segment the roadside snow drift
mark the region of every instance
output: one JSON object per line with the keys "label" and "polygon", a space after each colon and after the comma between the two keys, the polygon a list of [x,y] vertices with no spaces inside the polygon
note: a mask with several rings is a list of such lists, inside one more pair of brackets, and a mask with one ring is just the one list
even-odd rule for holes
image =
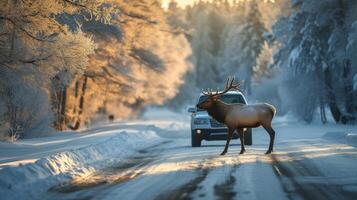
{"label": "roadside snow drift", "polygon": [[40,159],[33,163],[23,165],[23,163],[16,167],[6,167],[0,170],[0,191],[1,199],[29,199],[36,198],[40,194],[57,184],[79,177],[84,177],[89,175],[97,170],[109,165],[113,162],[117,162],[118,160],[131,154],[138,150],[152,145],[161,141],[159,136],[153,130],[127,130],[119,132],[114,136],[110,137],[106,140],[95,144],[91,144],[87,146],[59,153]]}

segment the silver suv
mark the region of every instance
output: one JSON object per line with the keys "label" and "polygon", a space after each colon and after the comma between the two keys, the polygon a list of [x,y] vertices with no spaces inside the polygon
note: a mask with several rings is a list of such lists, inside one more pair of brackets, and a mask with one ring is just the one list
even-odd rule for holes
{"label": "silver suv", "polygon": [[[227,127],[223,124],[218,122],[208,115],[206,110],[199,109],[195,107],[191,107],[187,110],[191,113],[191,141],[192,147],[201,147],[201,141],[204,140],[210,141],[215,140],[226,140],[228,131]],[[247,104],[246,100],[244,96],[241,92],[237,91],[229,91],[220,97],[220,101],[221,100],[226,103],[238,103]],[[252,132],[251,128],[247,128],[249,129],[244,129],[245,133],[244,137],[245,141],[244,140],[245,145],[252,145]],[[235,131],[232,139],[237,139],[239,137],[236,131]],[[203,94],[201,94],[198,101],[199,103],[201,98],[205,98]]]}

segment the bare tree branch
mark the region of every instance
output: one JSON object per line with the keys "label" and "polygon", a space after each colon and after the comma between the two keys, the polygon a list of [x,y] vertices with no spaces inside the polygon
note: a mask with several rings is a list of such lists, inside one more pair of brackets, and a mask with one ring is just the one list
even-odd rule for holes
{"label": "bare tree branch", "polygon": [[48,56],[40,58],[36,58],[29,60],[22,60],[20,59],[19,61],[24,63],[31,64],[36,64],[38,62],[46,60],[51,57],[53,56],[51,55]]}
{"label": "bare tree branch", "polygon": [[28,36],[33,39],[43,42],[54,42],[54,40],[50,40],[45,38],[40,38],[34,35],[24,28],[20,26],[12,19],[7,17],[1,16],[0,15],[0,20],[4,20],[8,21],[14,25],[16,27],[23,32]]}

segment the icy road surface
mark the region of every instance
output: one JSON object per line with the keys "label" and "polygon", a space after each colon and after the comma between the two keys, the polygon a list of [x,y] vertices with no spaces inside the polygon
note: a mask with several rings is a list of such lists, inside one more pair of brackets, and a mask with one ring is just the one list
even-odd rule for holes
{"label": "icy road surface", "polygon": [[[247,146],[245,155],[239,155],[239,140],[233,140],[226,156],[219,156],[224,147],[225,141],[203,141],[203,147],[193,149],[190,145],[189,115],[181,115],[153,111],[150,115],[144,116],[142,120],[102,125],[79,134],[66,134],[20,141],[14,144],[0,143],[0,195],[2,199],[65,199],[69,200],[86,199],[160,200],[173,199],[286,199],[357,199],[357,136],[357,126],[346,126],[330,124],[324,125],[318,124],[304,125],[288,118],[276,117],[273,123],[276,134],[275,151],[270,155],[264,155],[269,143],[268,136],[262,128],[253,129],[253,146]],[[329,138],[323,136],[328,132]]]}
{"label": "icy road surface", "polygon": [[[294,125],[290,123],[277,122],[274,124],[277,134],[274,154],[270,155],[263,155],[268,146],[268,137],[263,129],[255,129],[253,135],[253,146],[247,146],[247,152],[243,155],[239,155],[240,146],[238,140],[234,140],[226,156],[218,156],[224,146],[224,141],[204,142],[201,148],[192,148],[190,144],[189,131],[183,129],[181,138],[165,137],[165,133],[161,134],[165,139],[160,143],[138,151],[137,153],[90,176],[52,187],[42,198],[47,199],[123,199],[127,200],[138,199],[251,199],[357,199],[357,151],[354,147],[321,139],[325,131],[339,131],[348,129],[348,127],[327,125],[321,129],[321,125],[310,126],[300,125]],[[357,127],[350,127],[351,131],[355,131]]]}

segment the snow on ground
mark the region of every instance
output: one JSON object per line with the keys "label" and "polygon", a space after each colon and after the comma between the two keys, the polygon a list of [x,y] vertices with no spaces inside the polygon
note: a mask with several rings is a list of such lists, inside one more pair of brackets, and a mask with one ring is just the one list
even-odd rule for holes
{"label": "snow on ground", "polygon": [[79,134],[68,133],[57,136],[20,141],[14,144],[0,143],[0,162],[3,167],[0,171],[0,195],[6,199],[90,199],[160,199],[334,199],[338,198],[351,199],[357,195],[357,149],[347,144],[341,144],[343,138],[354,137],[357,127],[331,124],[322,125],[318,123],[312,124],[297,123],[292,116],[277,117],[272,124],[277,133],[274,153],[270,155],[263,155],[268,146],[268,134],[261,128],[253,129],[253,146],[246,146],[247,153],[239,155],[240,146],[238,140],[233,140],[226,156],[219,156],[225,141],[203,141],[201,149],[190,147],[189,114],[176,114],[165,110],[151,109],[139,120],[109,124],[87,130]]}
{"label": "snow on ground", "polygon": [[[118,159],[125,157],[133,153],[135,150],[147,147],[148,145],[158,141],[159,137],[152,131],[136,131],[124,131],[118,132],[116,136],[109,137],[105,140],[98,143],[86,144],[88,145],[77,149],[68,150],[46,157],[37,160],[33,163],[29,163],[24,165],[21,164],[17,167],[6,167],[0,170],[0,190],[5,198],[14,198],[14,195],[19,195],[17,199],[22,199],[26,198],[33,193],[41,192],[41,189],[48,188],[54,184],[77,177],[84,177],[89,175],[97,170],[106,166]],[[105,159],[105,163],[101,162]]]}
{"label": "snow on ground", "polygon": [[39,192],[44,191],[54,185],[64,181],[80,177],[85,177],[100,169],[118,161],[134,153],[139,150],[164,141],[164,138],[160,137],[161,128],[155,126],[154,124],[164,128],[169,127],[175,133],[177,126],[182,127],[180,121],[172,122],[172,120],[168,122],[163,119],[158,118],[154,116],[151,122],[145,119],[140,121],[108,124],[96,127],[77,133],[70,132],[66,133],[60,133],[53,136],[21,140],[13,143],[0,142],[0,193],[2,197],[16,199],[29,198]]}
{"label": "snow on ground", "polygon": [[[34,162],[40,158],[53,154],[68,150],[81,148],[89,145],[103,142],[110,138],[118,135],[118,133],[126,131],[153,131],[163,137],[169,138],[172,137],[189,137],[181,131],[184,129],[188,129],[189,125],[187,122],[188,116],[177,114],[166,110],[154,109],[149,109],[144,115],[141,120],[138,120],[116,123],[105,124],[100,126],[92,127],[87,130],[83,130],[79,133],[72,132],[70,131],[56,134],[51,136],[20,140],[14,143],[0,142],[0,169],[7,166],[15,166],[19,164],[31,163]],[[171,133],[167,133],[168,130]]]}
{"label": "snow on ground", "polygon": [[324,136],[324,138],[333,141],[343,143],[356,147],[357,147],[357,132],[340,132],[337,131],[333,132],[327,132]]}

